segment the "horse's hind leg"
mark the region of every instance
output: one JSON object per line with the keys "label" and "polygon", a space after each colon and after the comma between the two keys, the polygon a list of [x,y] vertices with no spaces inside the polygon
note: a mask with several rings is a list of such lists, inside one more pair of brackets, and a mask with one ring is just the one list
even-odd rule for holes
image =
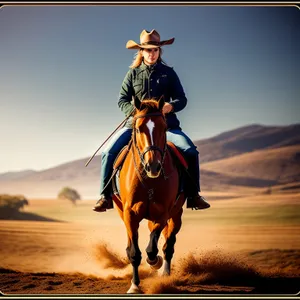
{"label": "horse's hind leg", "polygon": [[141,260],[141,252],[138,245],[138,235],[139,221],[134,218],[132,214],[132,212],[129,212],[124,214],[124,222],[126,226],[128,237],[128,242],[126,250],[128,259],[131,263],[133,268],[133,272],[132,283],[130,289],[126,292],[129,293],[141,293],[141,291],[138,286],[139,286],[140,282],[138,271],[138,268],[140,264]]}
{"label": "horse's hind leg", "polygon": [[182,223],[181,218],[183,210],[181,207],[181,210],[174,216],[169,220],[163,231],[163,234],[165,238],[165,243],[163,247],[164,259],[164,264],[163,275],[170,275],[171,271],[171,262],[174,252],[174,246],[176,242],[176,235],[179,231],[181,227]]}
{"label": "horse's hind leg", "polygon": [[158,246],[157,246],[159,238],[163,228],[160,223],[154,223],[151,221],[148,222],[148,227],[151,233],[149,243],[146,249],[147,257],[148,255],[147,262],[151,267],[151,268],[156,270],[160,268],[162,265],[162,261],[163,263],[161,256],[158,256]]}

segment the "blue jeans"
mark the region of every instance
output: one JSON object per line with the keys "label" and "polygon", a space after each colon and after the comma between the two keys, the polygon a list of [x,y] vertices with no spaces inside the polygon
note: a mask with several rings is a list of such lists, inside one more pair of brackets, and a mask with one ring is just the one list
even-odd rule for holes
{"label": "blue jeans", "polygon": [[[173,143],[180,149],[187,161],[189,167],[188,170],[189,173],[195,182],[191,184],[191,180],[188,180],[190,184],[187,190],[191,192],[191,196],[200,191],[200,182],[199,159],[199,153],[197,150],[197,148],[191,140],[182,130],[178,129],[169,129],[167,132],[167,140]],[[100,187],[100,193],[104,195],[103,190],[110,178],[112,174],[113,170],[113,164],[117,156],[123,147],[127,145],[131,139],[132,133],[132,128],[123,127],[113,135],[111,139],[103,150],[102,153],[101,164]]]}

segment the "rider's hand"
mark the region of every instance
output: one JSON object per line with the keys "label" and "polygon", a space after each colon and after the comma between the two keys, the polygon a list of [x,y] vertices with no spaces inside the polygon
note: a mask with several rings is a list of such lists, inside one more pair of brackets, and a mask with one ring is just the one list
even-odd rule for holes
{"label": "rider's hand", "polygon": [[172,112],[174,108],[172,104],[166,102],[163,107],[162,112],[165,114]]}

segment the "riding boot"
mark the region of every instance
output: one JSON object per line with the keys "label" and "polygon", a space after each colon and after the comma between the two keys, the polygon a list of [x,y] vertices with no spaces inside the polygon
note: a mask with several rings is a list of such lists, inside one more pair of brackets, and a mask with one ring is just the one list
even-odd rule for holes
{"label": "riding boot", "polygon": [[105,189],[100,196],[99,200],[97,201],[95,206],[94,206],[93,210],[97,212],[103,212],[107,210],[105,209],[111,209],[113,208],[112,191],[111,182]]}
{"label": "riding boot", "polygon": [[206,200],[203,196],[199,195],[200,189],[200,178],[199,159],[198,154],[196,155],[192,155],[186,156],[186,158],[188,165],[188,174],[186,174],[185,187],[185,192],[187,199],[187,203],[186,207],[198,210],[199,209],[205,209],[210,207],[210,204],[206,202]]}

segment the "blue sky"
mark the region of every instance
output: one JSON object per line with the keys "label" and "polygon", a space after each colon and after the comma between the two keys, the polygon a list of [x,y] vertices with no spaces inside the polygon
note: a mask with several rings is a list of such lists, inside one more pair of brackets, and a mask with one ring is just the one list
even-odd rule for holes
{"label": "blue sky", "polygon": [[300,55],[300,10],[295,7],[191,6],[162,6],[148,5],[124,6],[100,5],[80,6],[69,5],[61,6],[3,6],[0,10],[0,150],[0,173],[28,169],[43,170],[66,162],[91,156],[94,152],[124,118],[117,105],[118,95],[122,81],[133,58],[135,51],[126,49],[125,44],[130,38],[138,42],[140,31],[156,29],[164,40],[175,36],[175,44],[164,47],[163,59],[176,71],[181,80],[188,99],[188,106],[178,114],[183,129],[193,140],[211,137],[225,131],[255,123],[267,125],[288,125],[300,122]]}

